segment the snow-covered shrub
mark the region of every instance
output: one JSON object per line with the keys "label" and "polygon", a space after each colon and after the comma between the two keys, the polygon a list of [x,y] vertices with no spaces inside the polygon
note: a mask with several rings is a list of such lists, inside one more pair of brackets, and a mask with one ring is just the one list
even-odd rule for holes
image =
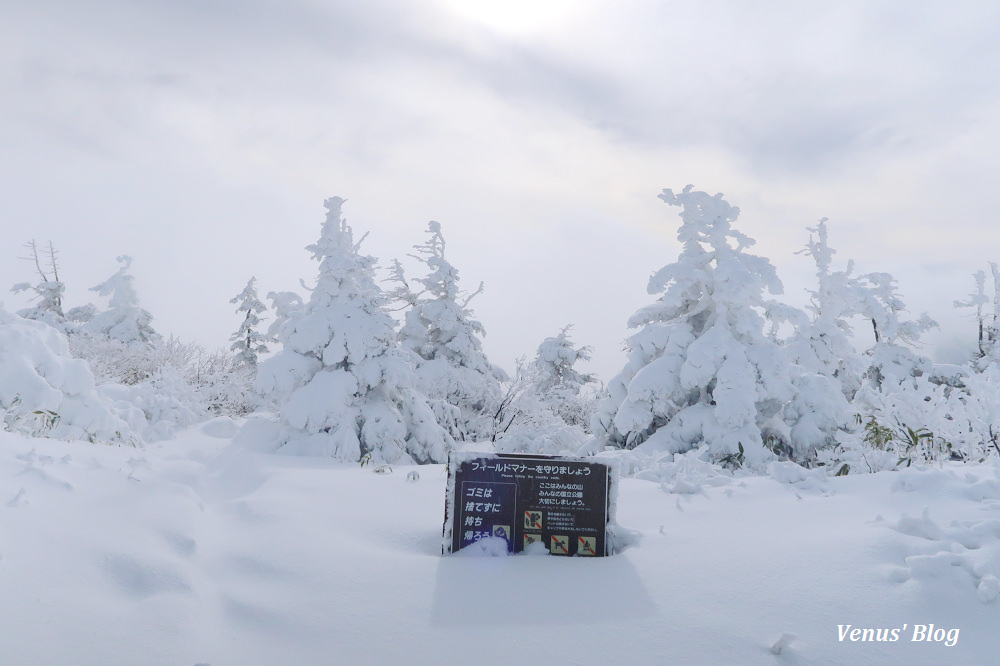
{"label": "snow-covered shrub", "polygon": [[153,377],[161,367],[170,366],[179,369],[195,364],[202,349],[197,343],[185,343],[174,337],[143,343],[135,341],[127,342],[98,333],[79,332],[69,336],[69,344],[74,356],[86,360],[99,383],[119,383],[127,385],[134,385]]}
{"label": "snow-covered shrub", "polygon": [[220,349],[212,352],[202,350],[193,366],[189,365],[185,375],[187,381],[197,389],[211,415],[242,416],[254,411],[258,403],[258,396],[253,390],[252,385],[257,369],[228,351]]}
{"label": "snow-covered shrub", "polygon": [[[98,387],[102,393],[113,398],[123,417],[127,418],[131,410],[138,409],[144,418],[141,429],[144,438],[151,441],[168,438],[178,430],[206,420],[214,416],[241,416],[250,413],[256,406],[257,399],[252,389],[253,371],[226,351],[207,352],[199,346],[178,344],[175,348],[186,350],[191,354],[162,355],[160,364],[143,381],[130,385],[109,383]],[[129,422],[136,426],[133,416]],[[154,350],[166,345],[161,343]]]}
{"label": "snow-covered shrub", "polygon": [[458,271],[445,259],[445,242],[439,222],[428,223],[428,239],[424,244],[415,246],[416,254],[412,256],[427,267],[427,275],[413,279],[424,288],[419,294],[411,291],[398,261],[393,264],[392,279],[399,284],[391,293],[392,298],[409,306],[399,334],[400,345],[415,354],[415,373],[418,389],[426,395],[437,419],[456,441],[474,441],[488,438],[491,430],[492,416],[498,407],[501,393],[500,383],[506,379],[504,372],[489,362],[482,349],[481,339],[485,334],[485,329],[468,307],[470,301],[482,288],[470,295],[460,292]]}
{"label": "snow-covered shrub", "polygon": [[[797,373],[781,347],[764,332],[764,315],[776,306],[764,293],[779,294],[783,288],[769,260],[746,252],[755,241],[731,227],[740,212],[721,197],[695,191],[688,185],[680,195],[666,189],[660,196],[666,203],[682,207],[678,238],[683,248],[678,260],[657,271],[649,280],[648,292],[662,294],[656,302],[637,311],[627,324],[640,330],[627,340],[628,363],[609,385],[610,397],[602,402],[592,422],[595,434],[620,447],[681,453],[705,445],[721,460],[758,466],[779,452],[802,458],[832,435],[837,418],[803,421],[830,393],[824,389],[784,411],[795,394],[794,379]],[[798,387],[816,393],[822,379],[811,379]],[[793,439],[790,431],[797,427],[812,437]]]}
{"label": "snow-covered shrub", "polygon": [[1000,456],[1000,364],[993,363],[978,371],[971,371],[964,378],[964,391],[952,393],[962,402],[965,409],[962,415],[968,426],[969,439],[963,451],[969,460],[981,460],[987,457]]}
{"label": "snow-covered shrub", "polygon": [[0,309],[0,411],[5,429],[31,435],[65,439],[79,439],[136,444],[137,440],[128,425],[115,414],[109,402],[97,392],[93,375],[85,362],[72,357],[64,334],[43,322],[28,320]]}
{"label": "snow-covered shrub", "polygon": [[128,418],[137,410],[142,414],[143,420],[137,423],[132,415],[131,426],[141,428],[143,438],[149,441],[163,440],[172,436],[176,431],[207,419],[209,415],[204,398],[193,385],[188,382],[178,369],[170,365],[164,365],[156,370],[152,376],[135,385],[106,384],[99,387],[102,394],[114,400],[123,417]]}
{"label": "snow-covered shrub", "polygon": [[968,436],[969,431],[965,403],[947,387],[929,381],[927,376],[923,375],[899,384],[885,385],[881,391],[869,386],[862,388],[855,403],[858,421],[864,425],[863,441],[866,446],[892,452],[896,457],[896,464],[908,466],[916,462],[931,462],[966,456],[970,444]]}
{"label": "snow-covered shrub", "polygon": [[[169,436],[173,431],[216,415],[241,415],[253,410],[257,399],[251,390],[252,370],[243,367],[235,355],[223,351],[209,352],[196,343],[185,343],[172,336],[164,340],[151,326],[152,315],[140,306],[129,269],[132,258],[123,255],[117,259],[121,265],[116,274],[91,290],[109,298],[109,308],[102,312],[91,306],[71,310],[69,319],[81,322],[68,338],[73,355],[86,361],[105,395],[112,397],[119,413],[147,438],[160,439]],[[146,421],[140,422],[135,417],[140,411]]]}
{"label": "snow-covered shrub", "polygon": [[[120,413],[147,439],[163,439],[176,430],[217,415],[239,416],[253,411],[257,403],[257,396],[252,390],[253,371],[234,355],[224,350],[209,352],[196,343],[185,343],[174,337],[156,339],[145,343],[128,343],[98,334],[77,333],[69,336],[69,346],[74,356],[86,360],[92,369],[102,392],[113,397]],[[126,412],[131,408],[138,408],[145,416],[148,422],[140,428]]]}
{"label": "snow-covered shrub", "polygon": [[533,365],[529,365],[519,358],[514,375],[503,381],[504,392],[493,416],[491,439],[497,451],[507,453],[571,454],[579,451],[588,437],[586,431],[578,425],[570,425],[554,412],[551,406],[538,391],[538,377]]}
{"label": "snow-covered shrub", "polygon": [[415,390],[410,355],[398,347],[394,322],[384,307],[385,296],[374,281],[375,258],[359,254],[360,241],[355,243],[352,229],[341,216],[342,198],[334,197],[326,200],[327,215],[318,242],[307,248],[320,264],[317,282],[302,310],[290,310],[277,335],[284,349],[260,364],[255,385],[262,394],[274,396],[280,417],[279,452],[292,454],[328,456],[351,462],[369,455],[373,461],[395,462],[409,459],[419,463],[444,461],[454,441],[437,422],[424,396]]}

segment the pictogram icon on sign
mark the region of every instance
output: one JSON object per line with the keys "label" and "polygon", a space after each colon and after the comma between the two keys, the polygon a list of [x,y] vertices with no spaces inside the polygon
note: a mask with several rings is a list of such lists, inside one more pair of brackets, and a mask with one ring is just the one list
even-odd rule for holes
{"label": "pictogram icon on sign", "polygon": [[526,548],[530,545],[534,543],[539,543],[543,540],[541,534],[524,534],[524,540],[523,547]]}
{"label": "pictogram icon on sign", "polygon": [[493,525],[492,528],[492,536],[502,538],[510,542],[511,540],[511,531],[509,525]]}
{"label": "pictogram icon on sign", "polygon": [[596,547],[596,537],[587,537],[581,536],[578,537],[577,554],[583,556],[597,556]]}
{"label": "pictogram icon on sign", "polygon": [[550,538],[550,553],[554,555],[569,555],[569,537],[567,536],[552,535]]}
{"label": "pictogram icon on sign", "polygon": [[542,511],[529,511],[525,511],[524,518],[524,529],[531,530],[541,530],[543,523]]}

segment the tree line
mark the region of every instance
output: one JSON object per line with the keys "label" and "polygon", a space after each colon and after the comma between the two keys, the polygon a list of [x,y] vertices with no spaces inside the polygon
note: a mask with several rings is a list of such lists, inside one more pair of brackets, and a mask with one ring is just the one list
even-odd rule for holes
{"label": "tree line", "polygon": [[[853,262],[835,267],[826,218],[810,229],[803,252],[815,261],[816,279],[805,310],[780,302],[782,285],[770,260],[751,253],[755,241],[734,227],[740,211],[722,197],[688,188],[663,191],[659,198],[679,210],[679,257],[651,274],[647,290],[654,300],[629,317],[625,367],[605,386],[575,366],[592,351],[572,342],[569,326],[541,342],[532,359],[520,359],[511,375],[492,363],[481,349],[485,329],[469,305],[483,289],[462,290],[458,270],[450,263],[441,223],[431,222],[411,254],[422,273],[410,278],[396,259],[380,285],[376,258],[366,255],[343,214],[341,197],[328,198],[318,241],[306,248],[319,267],[308,293],[268,292],[265,306],[252,276],[232,302],[240,321],[229,349],[213,351],[158,334],[136,295],[129,256],[120,256],[118,272],[91,290],[109,300],[105,310],[88,305],[65,310],[55,246],[27,245],[38,280],[13,287],[34,294],[34,306],[4,317],[5,327],[33,320],[65,338],[68,357],[85,362],[94,378],[95,394],[140,440],[168,436],[176,429],[216,415],[253,416],[243,429],[278,452],[381,463],[442,463],[451,449],[477,443],[500,451],[595,453],[619,449],[646,465],[693,451],[704,459],[732,468],[758,469],[774,460],[792,460],[807,466],[828,466],[835,473],[867,472],[934,460],[981,460],[1000,453],[999,271],[996,264],[974,274],[975,291],[954,305],[976,312],[978,352],[964,366],[938,366],[915,351],[921,335],[936,325],[927,315],[909,319],[895,280],[887,273],[856,273]],[[44,433],[61,415],[26,420],[24,400],[13,406],[0,395],[8,428]]]}

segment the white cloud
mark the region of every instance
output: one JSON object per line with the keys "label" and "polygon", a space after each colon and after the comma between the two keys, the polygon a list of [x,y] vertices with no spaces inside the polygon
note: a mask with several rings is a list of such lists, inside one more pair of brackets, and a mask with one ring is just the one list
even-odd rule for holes
{"label": "white cloud", "polygon": [[926,309],[945,325],[944,346],[967,326],[949,307],[998,247],[991,188],[998,149],[998,12],[994,3],[741,3],[556,3],[540,15],[508,2],[503,13],[458,11],[446,2],[105,2],[16,3],[0,27],[0,115],[6,260],[0,263],[0,286],[30,279],[30,265],[12,260],[28,238],[52,239],[62,251],[72,303],[90,299],[85,289],[113,272],[117,254],[133,254],[138,290],[161,330],[220,346],[238,323],[227,302],[256,273],[262,290],[291,289],[315,273],[303,248],[318,234],[324,196],[348,197],[346,213],[359,230],[372,230],[366,249],[386,261],[409,251],[429,219],[441,220],[466,286],[488,283],[475,308],[489,331],[487,350],[504,366],[565,324],[574,322],[577,342],[595,345],[595,366],[606,380],[619,368],[627,314],[647,301],[645,277],[676,256],[674,212],[654,198],[662,187],[720,190],[743,209],[742,227],[779,268],[789,299],[801,302],[811,267],[794,253],[806,240],[805,227],[827,215],[839,259],[857,258],[860,271],[893,271],[915,314]]}

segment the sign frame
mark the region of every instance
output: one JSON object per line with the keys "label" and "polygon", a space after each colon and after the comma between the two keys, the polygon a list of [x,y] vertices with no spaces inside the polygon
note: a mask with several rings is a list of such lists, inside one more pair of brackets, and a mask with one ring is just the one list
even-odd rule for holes
{"label": "sign frame", "polygon": [[452,451],[449,456],[445,517],[442,538],[442,554],[454,553],[484,538],[497,535],[506,539],[508,554],[520,554],[529,544],[540,541],[553,556],[601,557],[614,554],[617,549],[612,529],[618,489],[618,467],[614,459],[552,455]]}

